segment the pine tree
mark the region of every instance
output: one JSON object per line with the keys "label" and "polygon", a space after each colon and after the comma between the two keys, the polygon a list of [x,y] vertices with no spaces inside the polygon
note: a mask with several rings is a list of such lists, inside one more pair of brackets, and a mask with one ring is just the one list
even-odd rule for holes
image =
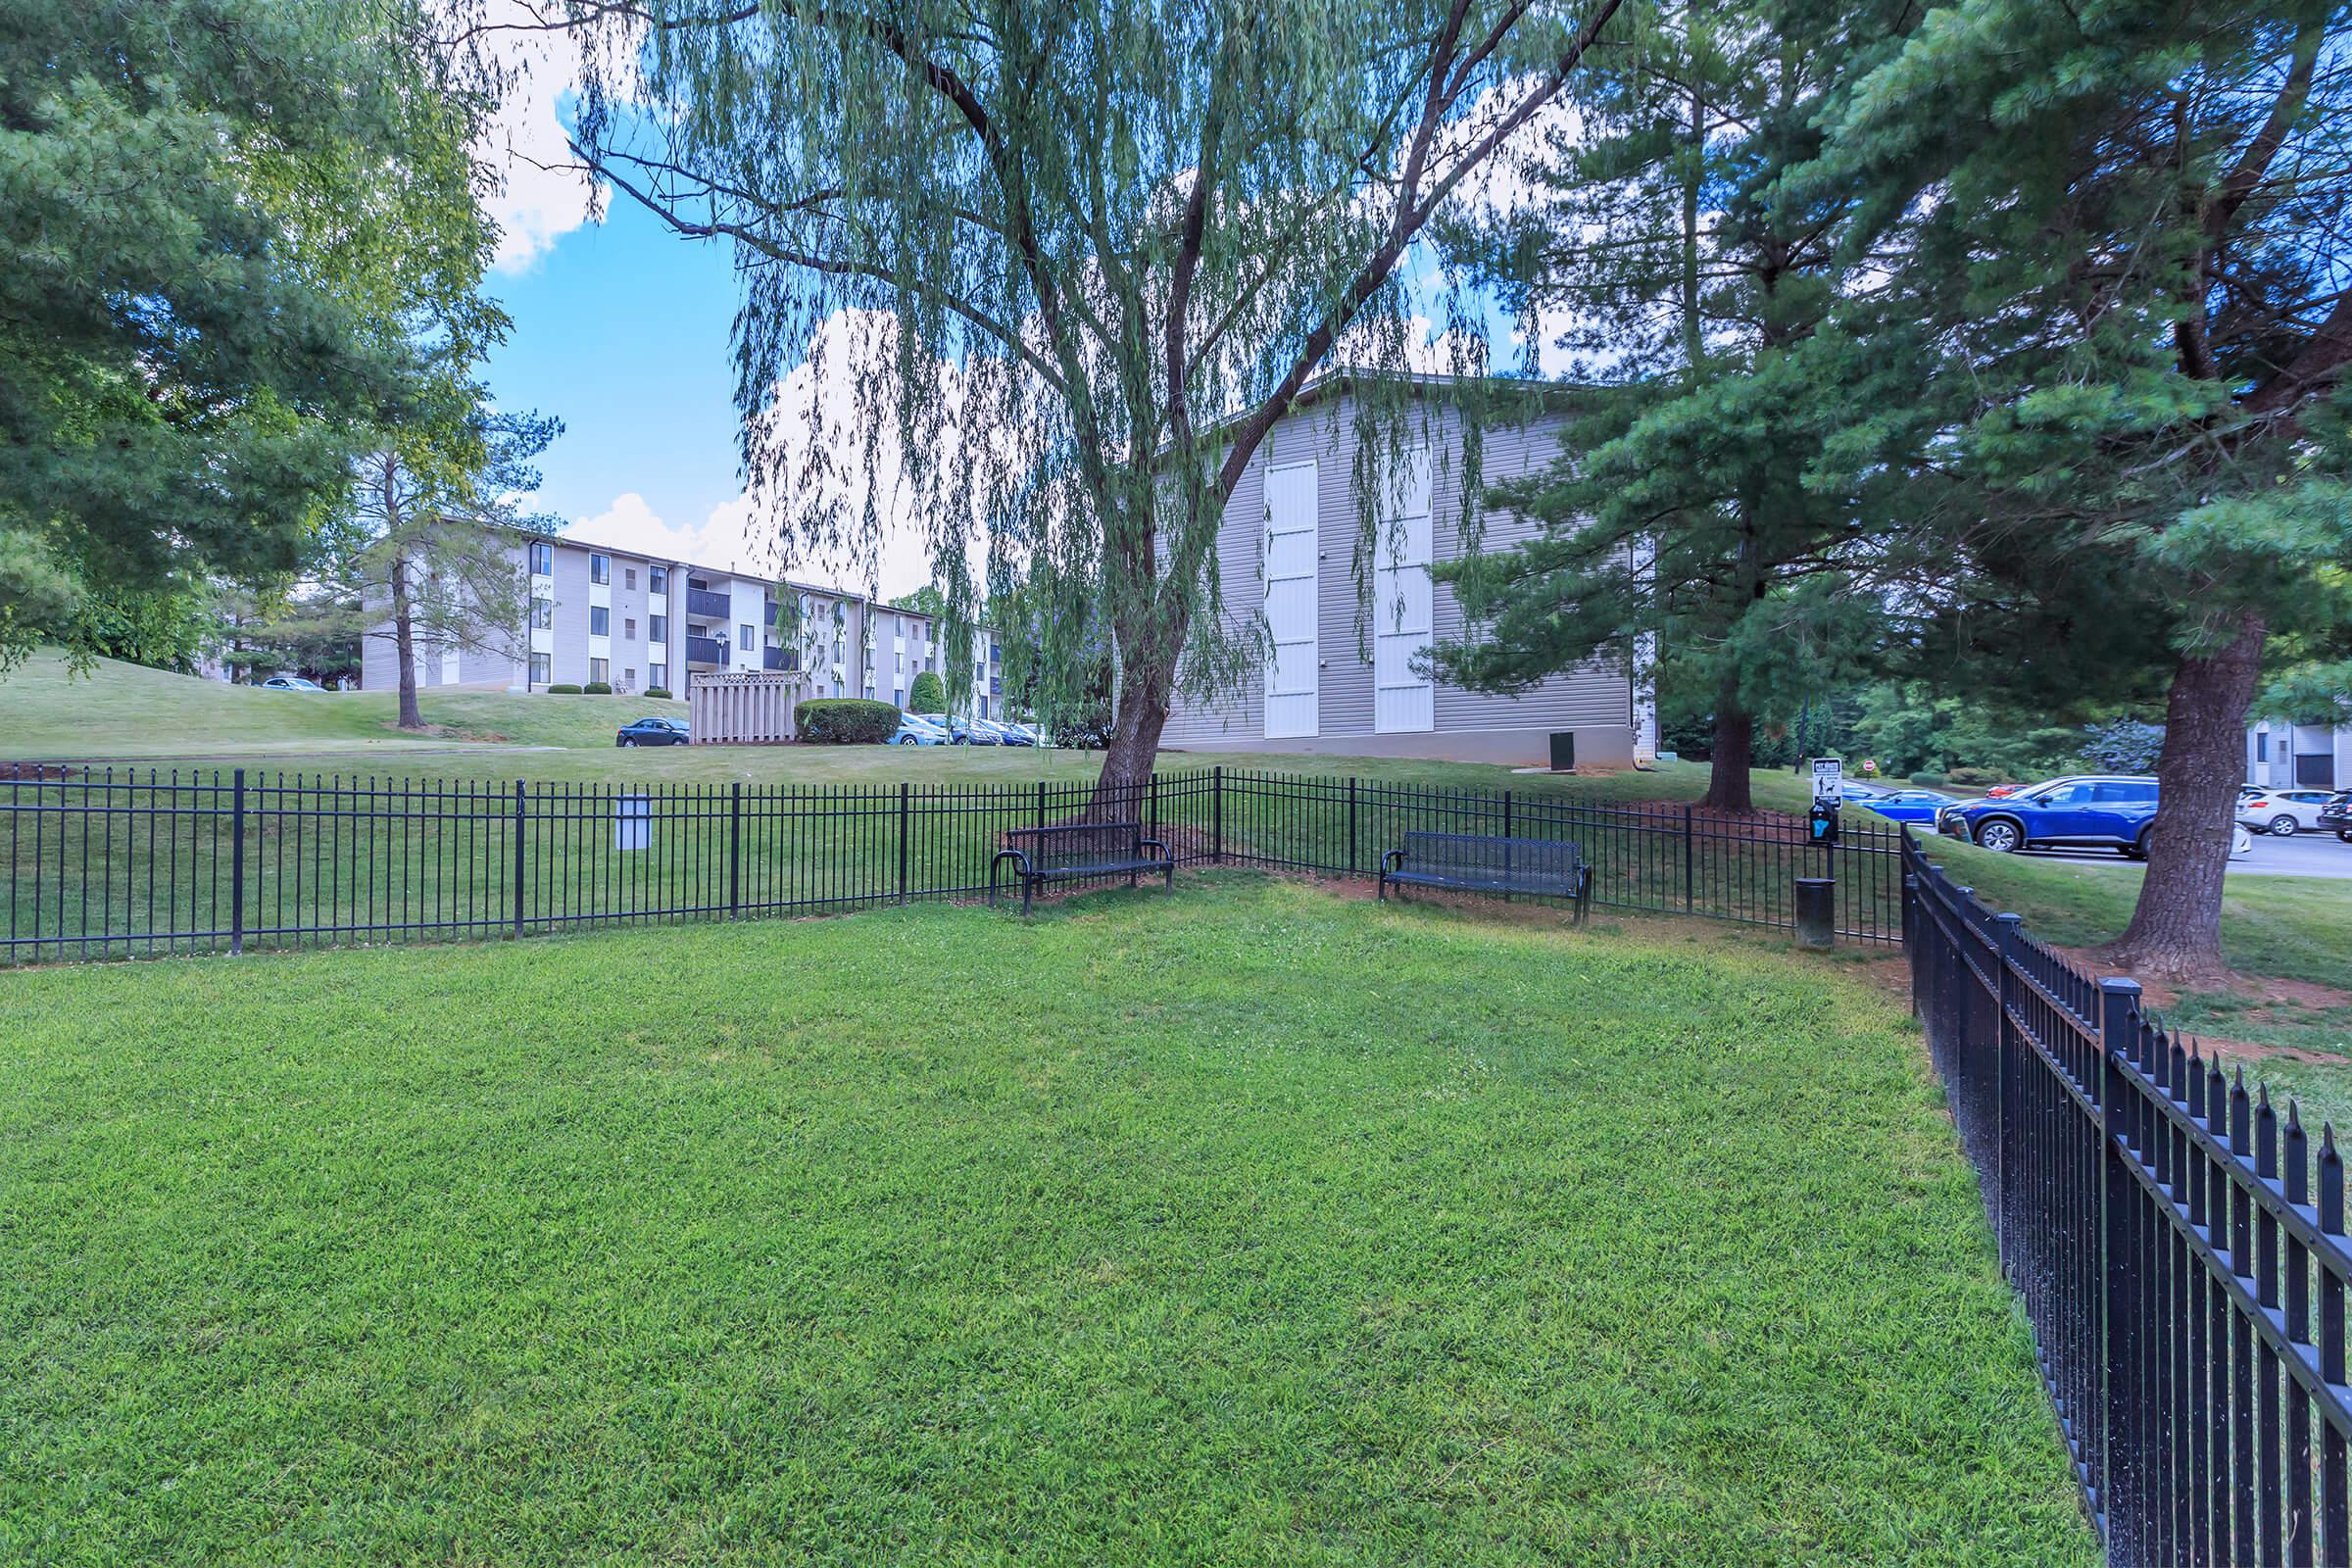
{"label": "pine tree", "polygon": [[1855,239],[1888,261],[1886,280],[1853,314],[1919,324],[1932,336],[1935,368],[1921,395],[1939,431],[1912,472],[1918,560],[1941,556],[1949,569],[1924,588],[1957,655],[2001,651],[2026,682],[2071,678],[2079,691],[2122,694],[2158,675],[2166,712],[2150,870],[2113,960],[2142,973],[2198,981],[2224,970],[2218,921],[2243,735],[2270,640],[2285,632],[2302,658],[2352,629],[2352,500],[2344,367],[2352,358],[2352,239],[2338,220],[2352,205],[2352,21],[2339,3],[2050,6],[2024,0],[1964,0],[1930,15],[1899,55],[1855,80],[1829,116],[1825,155],[1784,189],[1863,199]]}
{"label": "pine tree", "polygon": [[1786,209],[1769,200],[1779,171],[1816,151],[1811,122],[1848,61],[1895,38],[1905,9],[1886,5],[1832,28],[1796,5],[1727,17],[1691,0],[1613,52],[1579,99],[1584,134],[1550,169],[1536,200],[1489,243],[1495,272],[1531,337],[1561,314],[1578,369],[1595,378],[1565,433],[1563,459],[1536,481],[1495,487],[1491,501],[1539,520],[1542,534],[1520,550],[1470,556],[1442,567],[1470,618],[1464,635],[1433,650],[1436,671],[1456,684],[1508,692],[1597,656],[1625,662],[1653,645],[1662,701],[1712,714],[1711,808],[1746,811],[1758,715],[1791,716],[1805,700],[1845,685],[1887,619],[1862,584],[1882,567],[1869,549],[1870,517],[1892,501],[1884,478],[1865,471],[1832,487],[1816,476],[1826,449],[1880,453],[1909,432],[1880,411],[1901,405],[1906,350],[1898,339],[1862,346],[1823,328],[1856,263],[1838,249],[1844,203]]}

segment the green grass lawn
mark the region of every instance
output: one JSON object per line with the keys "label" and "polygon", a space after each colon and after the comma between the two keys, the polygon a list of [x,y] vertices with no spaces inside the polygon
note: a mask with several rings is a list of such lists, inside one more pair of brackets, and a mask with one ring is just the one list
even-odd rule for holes
{"label": "green grass lawn", "polygon": [[53,969],[1,977],[10,1018],[0,1061],[0,1557],[12,1562],[644,1560],[841,1563],[2091,1562],[2056,1430],[1915,1033],[1888,1000],[1837,967],[1686,931],[1579,931],[1348,899],[1231,873],[1161,895],[1098,894],[1028,922],[958,908],[427,949]]}

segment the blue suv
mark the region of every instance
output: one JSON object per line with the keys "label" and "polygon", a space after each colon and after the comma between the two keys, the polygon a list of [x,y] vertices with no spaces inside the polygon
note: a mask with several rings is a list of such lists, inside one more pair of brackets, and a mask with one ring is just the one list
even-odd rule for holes
{"label": "blue suv", "polygon": [[2159,791],[2154,778],[2114,776],[2071,776],[2051,780],[2000,799],[1990,799],[1945,808],[1936,817],[1937,832],[2000,853],[2046,847],[2108,847],[2132,858],[2145,858]]}

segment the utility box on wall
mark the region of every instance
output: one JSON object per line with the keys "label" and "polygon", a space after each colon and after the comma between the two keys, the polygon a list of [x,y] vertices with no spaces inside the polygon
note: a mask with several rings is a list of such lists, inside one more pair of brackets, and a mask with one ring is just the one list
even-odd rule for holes
{"label": "utility box on wall", "polygon": [[1575,731],[1556,731],[1549,734],[1550,770],[1557,772],[1572,772],[1576,765]]}

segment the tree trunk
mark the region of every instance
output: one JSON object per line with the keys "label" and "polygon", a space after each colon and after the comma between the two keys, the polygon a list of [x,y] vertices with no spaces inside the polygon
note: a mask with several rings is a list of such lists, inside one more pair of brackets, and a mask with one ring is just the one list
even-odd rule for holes
{"label": "tree trunk", "polygon": [[2210,657],[2184,656],[2178,661],[2168,700],[2167,728],[2157,767],[2160,796],[2148,867],[2131,923],[2105,956],[2121,970],[2176,982],[2215,982],[2228,974],[2219,930],[2224,882],[2233,826],[2236,790],[2243,777],[2244,729],[2254,699],[2267,627],[2260,615],[2242,613],[2236,638]]}
{"label": "tree trunk", "polygon": [[391,563],[390,588],[397,668],[398,711],[397,725],[402,729],[416,730],[423,727],[416,692],[413,607],[408,581],[406,557],[396,552]]}
{"label": "tree trunk", "polygon": [[1750,777],[1753,747],[1753,717],[1728,694],[1728,681],[1726,694],[1719,697],[1714,715],[1709,786],[1701,805],[1705,809],[1745,814],[1753,810]]}
{"label": "tree trunk", "polygon": [[1174,673],[1172,662],[1138,656],[1122,659],[1112,730],[1088,814],[1092,820],[1138,820],[1144,792],[1148,789],[1169,707]]}

